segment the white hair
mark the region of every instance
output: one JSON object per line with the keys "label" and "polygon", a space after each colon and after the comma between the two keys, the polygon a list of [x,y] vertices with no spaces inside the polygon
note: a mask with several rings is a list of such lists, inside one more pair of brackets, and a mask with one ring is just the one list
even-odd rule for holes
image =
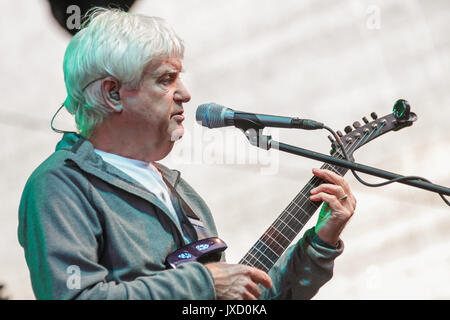
{"label": "white hair", "polygon": [[156,17],[151,17],[129,13],[116,9],[96,8],[89,13],[89,18],[71,40],[66,50],[63,66],[64,76],[67,92],[67,98],[64,104],[68,111],[75,116],[76,125],[83,136],[89,137],[95,129],[112,110],[106,106],[101,93],[101,81],[96,81],[110,76],[116,79],[122,85],[137,89],[140,85],[144,69],[153,59],[172,57],[183,58],[184,52],[183,42],[163,19]]}

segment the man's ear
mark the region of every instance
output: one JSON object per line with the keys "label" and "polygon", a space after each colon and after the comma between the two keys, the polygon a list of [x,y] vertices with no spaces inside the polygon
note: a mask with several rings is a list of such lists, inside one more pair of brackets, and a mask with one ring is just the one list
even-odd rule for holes
{"label": "man's ear", "polygon": [[123,109],[122,102],[121,104],[119,89],[120,91],[120,85],[119,81],[112,77],[108,77],[103,79],[101,85],[101,90],[103,98],[107,106],[115,112],[121,112]]}

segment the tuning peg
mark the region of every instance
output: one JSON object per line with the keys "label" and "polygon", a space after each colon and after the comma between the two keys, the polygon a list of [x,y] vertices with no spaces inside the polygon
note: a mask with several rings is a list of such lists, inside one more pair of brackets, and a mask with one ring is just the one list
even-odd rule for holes
{"label": "tuning peg", "polygon": [[356,129],[360,128],[361,126],[360,122],[356,121],[353,123],[353,127]]}
{"label": "tuning peg", "polygon": [[335,142],[334,138],[330,135],[328,135],[328,138],[332,144],[333,143]]}
{"label": "tuning peg", "polygon": [[374,112],[373,112],[370,114],[373,119],[376,120],[378,117],[376,113]]}
{"label": "tuning peg", "polygon": [[347,134],[351,132],[353,129],[352,130],[351,126],[346,126],[344,129],[344,130]]}
{"label": "tuning peg", "polygon": [[339,130],[336,132],[339,137],[343,137],[343,133]]}
{"label": "tuning peg", "polygon": [[368,125],[369,121],[366,117],[363,117],[362,119],[366,125],[367,123]]}

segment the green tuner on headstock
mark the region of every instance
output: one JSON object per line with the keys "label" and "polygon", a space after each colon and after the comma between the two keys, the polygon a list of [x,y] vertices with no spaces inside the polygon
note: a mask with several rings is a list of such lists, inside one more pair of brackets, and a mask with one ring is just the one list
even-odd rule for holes
{"label": "green tuner on headstock", "polygon": [[410,117],[410,107],[409,103],[405,100],[401,99],[398,99],[394,105],[393,110],[393,114],[396,119],[400,121],[408,121]]}
{"label": "green tuner on headstock", "polygon": [[[413,122],[417,120],[417,116],[413,111],[412,113],[410,109],[410,105],[406,100],[402,99],[398,99],[394,105],[393,110],[393,115],[399,124],[407,125],[411,125],[412,123]],[[395,129],[393,130],[397,130],[399,129]]]}

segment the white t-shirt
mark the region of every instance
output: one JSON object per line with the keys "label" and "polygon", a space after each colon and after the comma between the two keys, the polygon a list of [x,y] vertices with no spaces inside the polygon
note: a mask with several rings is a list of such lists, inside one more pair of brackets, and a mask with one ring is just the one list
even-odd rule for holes
{"label": "white t-shirt", "polygon": [[132,159],[109,153],[96,149],[93,150],[102,157],[104,161],[105,161],[122,171],[137,181],[158,198],[167,208],[179,225],[179,220],[171,199],[169,190],[160,173],[151,163],[143,161]]}

